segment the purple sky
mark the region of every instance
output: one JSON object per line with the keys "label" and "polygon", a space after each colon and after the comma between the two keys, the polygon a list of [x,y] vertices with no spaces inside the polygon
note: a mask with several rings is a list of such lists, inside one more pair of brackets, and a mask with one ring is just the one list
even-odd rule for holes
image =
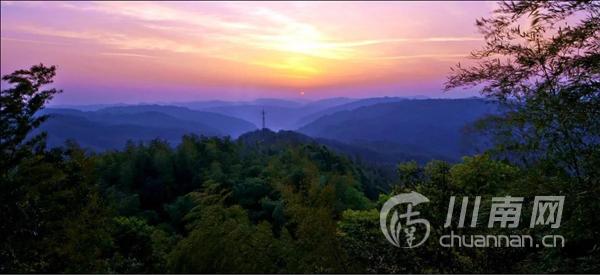
{"label": "purple sky", "polygon": [[459,62],[467,62],[470,51],[480,47],[483,41],[474,24],[476,18],[489,16],[496,5],[492,2],[191,2],[19,2],[1,1],[1,70],[3,75],[41,62],[59,66],[55,85],[65,91],[55,99],[54,104],[79,104],[187,101],[212,99],[231,100],[248,100],[265,97],[318,99],[337,96],[350,97],[399,96],[460,97],[477,95],[471,91],[442,92],[442,86],[451,66]]}

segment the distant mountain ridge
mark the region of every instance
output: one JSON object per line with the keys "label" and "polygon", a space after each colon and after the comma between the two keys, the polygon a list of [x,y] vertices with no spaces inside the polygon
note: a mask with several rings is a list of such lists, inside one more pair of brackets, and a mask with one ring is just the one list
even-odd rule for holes
{"label": "distant mountain ridge", "polygon": [[243,133],[256,129],[256,125],[244,120],[227,115],[210,112],[193,110],[183,107],[159,105],[133,105],[135,106],[112,107],[101,109],[97,111],[98,113],[121,114],[128,114],[146,112],[157,112],[165,114],[184,121],[190,121],[207,125],[220,131],[219,135],[229,135],[233,137],[236,137]]}
{"label": "distant mountain ridge", "polygon": [[[267,129],[283,130],[272,126],[277,125],[291,131],[279,131],[274,139],[281,138],[285,141],[296,140],[300,142],[317,143],[372,163],[394,163],[410,159],[425,163],[428,159],[458,160],[462,155],[472,153],[470,141],[463,138],[462,129],[476,120],[496,111],[496,105],[487,101],[475,98],[463,99],[411,99],[396,97],[384,97],[364,99],[335,98],[303,103],[266,99],[243,104],[217,101],[205,102],[206,109],[196,110],[180,106],[162,105],[138,105],[112,106],[93,111],[84,111],[72,109],[48,108],[42,112],[52,116],[40,129],[48,132],[50,146],[61,146],[66,139],[74,139],[82,145],[97,150],[121,148],[127,140],[148,141],[157,138],[163,139],[174,145],[179,143],[182,135],[191,134],[210,136],[229,136],[243,140],[251,139],[247,133],[254,133],[261,121],[261,111],[265,109]],[[252,117],[251,123],[239,117]],[[297,127],[303,120],[308,121],[304,126]]]}
{"label": "distant mountain ridge", "polygon": [[275,130],[294,129],[300,126],[297,121],[307,114],[311,114],[326,109],[343,104],[354,101],[354,99],[346,98],[332,98],[328,99],[308,102],[304,102],[274,99],[259,99],[248,102],[240,102],[218,106],[214,105],[209,107],[195,107],[199,110],[223,114],[235,117],[249,121],[257,125],[262,125],[262,111],[264,110],[266,114],[266,123],[268,127]]}
{"label": "distant mountain ridge", "polygon": [[347,111],[362,107],[383,103],[397,102],[398,101],[406,100],[406,98],[398,97],[378,97],[376,98],[371,98],[363,99],[352,101],[325,109],[305,116],[301,117],[297,122],[298,127],[304,126],[323,116],[331,114],[342,111]]}
{"label": "distant mountain ridge", "polygon": [[66,140],[73,140],[83,147],[98,151],[102,151],[110,149],[120,149],[124,147],[127,141],[140,142],[146,142],[157,138],[165,140],[171,144],[176,144],[180,142],[182,136],[190,133],[190,129],[175,126],[169,127],[158,127],[145,125],[125,124],[108,124],[96,121],[92,121],[84,117],[61,114],[51,114],[49,119],[38,129],[34,133],[44,131],[48,133],[47,143],[50,147],[63,146]]}
{"label": "distant mountain ridge", "polygon": [[322,116],[345,110],[351,110],[359,107],[388,102],[395,102],[410,99],[415,97],[391,97],[357,98],[335,97],[312,101],[301,99],[291,99],[261,98],[249,101],[231,101],[217,100],[182,102],[177,102],[154,104],[138,104],[134,105],[118,104],[108,104],[86,105],[79,106],[71,105],[59,105],[53,108],[64,108],[88,111],[117,110],[120,108],[140,108],[140,106],[158,106],[181,107],[196,111],[215,113],[248,121],[257,126],[262,126],[262,111],[264,110],[266,114],[266,123],[268,128],[275,130],[290,130],[297,129],[309,123]]}
{"label": "distant mountain ridge", "polygon": [[122,148],[127,140],[138,141],[147,141],[158,138],[166,140],[173,145],[180,142],[182,136],[186,134],[193,134],[209,136],[229,136],[236,137],[245,132],[255,130],[256,126],[249,122],[220,114],[190,110],[182,107],[154,105],[137,105],[104,108],[96,111],[83,111],[71,109],[56,109],[50,108],[43,110],[40,114],[49,114],[49,118],[37,131],[46,131],[48,135],[48,145],[53,146],[60,146],[68,139],[73,139],[85,147],[97,150],[101,150]]}
{"label": "distant mountain ridge", "polygon": [[[497,105],[492,102],[480,99],[429,99],[425,100],[403,100],[396,102],[378,104],[357,108],[350,111],[342,111],[321,117],[297,130],[309,136],[331,139],[372,148],[378,151],[395,149],[406,152],[419,152],[425,154],[438,155],[451,159],[458,159],[464,154],[470,153],[470,144],[464,144],[462,130],[473,122],[490,114],[498,112]],[[381,145],[383,144],[396,144],[392,147]]]}
{"label": "distant mountain ridge", "polygon": [[195,109],[227,115],[246,120],[258,125],[262,125],[262,118],[261,114],[263,110],[266,112],[266,121],[267,127],[274,130],[295,129],[309,123],[323,115],[333,113],[344,110],[349,110],[363,106],[367,106],[379,103],[400,101],[406,99],[397,97],[388,97],[361,99],[353,99],[340,97],[308,102],[300,102],[272,99],[261,99],[249,102],[236,102],[220,105],[203,105],[195,104]]}

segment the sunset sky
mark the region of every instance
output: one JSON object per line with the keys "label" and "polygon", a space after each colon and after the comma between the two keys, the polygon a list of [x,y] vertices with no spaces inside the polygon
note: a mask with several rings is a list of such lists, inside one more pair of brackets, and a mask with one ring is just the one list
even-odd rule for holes
{"label": "sunset sky", "polygon": [[466,59],[471,50],[478,48],[483,42],[474,24],[476,18],[489,16],[496,3],[491,2],[202,2],[1,2],[1,75],[41,62],[59,66],[56,85],[65,91],[54,102],[68,104],[163,102],[217,99],[226,100],[247,100],[266,97],[315,99],[338,96],[351,97],[398,96],[461,97],[475,95],[473,91],[442,92],[442,86],[451,65]]}

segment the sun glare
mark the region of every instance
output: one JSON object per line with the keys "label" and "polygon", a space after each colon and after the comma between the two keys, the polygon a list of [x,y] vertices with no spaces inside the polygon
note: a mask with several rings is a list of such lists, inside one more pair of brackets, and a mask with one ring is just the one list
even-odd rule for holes
{"label": "sun glare", "polygon": [[275,51],[279,54],[272,54],[270,59],[256,64],[282,71],[288,76],[304,79],[325,73],[324,67],[319,65],[334,63],[348,59],[352,56],[349,49],[341,47],[331,42],[332,40],[312,26],[308,25],[288,31],[282,34],[262,37],[261,48]]}
{"label": "sun glare", "polygon": [[[141,77],[150,73],[161,79],[175,81],[186,87],[195,85],[275,87],[329,89],[338,85],[348,86],[399,83],[410,86],[424,78],[439,78],[445,69],[468,52],[468,48],[481,41],[473,39],[471,30],[452,28],[453,32],[448,32],[449,28],[459,24],[449,24],[447,20],[436,21],[419,17],[405,9],[421,10],[435,13],[423,5],[379,4],[369,5],[369,13],[364,12],[366,5],[355,3],[253,3],[234,5],[224,2],[173,3],[101,2],[62,3],[56,7],[51,4],[2,1],[2,57],[6,64],[22,62],[22,55],[32,59],[60,60],[63,68],[77,68],[80,62],[93,63],[112,77],[114,83],[129,80],[131,76]],[[67,24],[60,20],[52,20],[41,14],[51,6],[70,20],[83,20],[77,24]],[[37,16],[19,18],[4,15],[14,9],[28,9]],[[90,82],[79,80],[90,73],[73,70],[72,81]],[[366,14],[378,14],[376,21]],[[74,51],[83,58],[73,58]],[[65,44],[75,45],[67,51]]]}

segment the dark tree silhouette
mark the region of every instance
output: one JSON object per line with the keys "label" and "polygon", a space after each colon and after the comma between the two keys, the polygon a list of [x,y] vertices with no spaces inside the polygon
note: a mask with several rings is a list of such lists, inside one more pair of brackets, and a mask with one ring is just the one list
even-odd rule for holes
{"label": "dark tree silhouette", "polygon": [[491,18],[477,20],[477,26],[485,38],[485,46],[471,53],[475,65],[468,66],[456,65],[446,84],[446,90],[462,86],[480,88],[483,95],[503,103],[507,112],[481,120],[476,127],[491,136],[496,146],[492,152],[503,159],[521,165],[530,176],[520,186],[523,192],[534,194],[544,193],[563,194],[569,200],[564,208],[570,210],[560,230],[569,240],[566,249],[559,251],[544,250],[530,258],[544,259],[540,269],[545,272],[560,271],[580,272],[599,271],[598,250],[600,240],[598,212],[600,208],[597,198],[600,194],[600,81],[600,1],[505,1],[499,3],[499,8]]}
{"label": "dark tree silhouette", "polygon": [[34,149],[38,150],[44,147],[45,134],[40,134],[34,137],[28,137],[32,130],[38,127],[41,123],[47,119],[47,116],[34,115],[56,94],[62,91],[54,89],[41,90],[42,86],[52,83],[56,72],[56,67],[52,66],[48,67],[42,64],[32,66],[29,70],[18,70],[10,74],[3,76],[1,79],[14,87],[0,91],[0,149],[1,153],[0,162],[0,167],[2,171],[6,171],[15,165],[18,161]]}
{"label": "dark tree silhouette", "polygon": [[488,118],[482,125],[496,136],[500,151],[509,152],[527,164],[542,159],[551,160],[580,180],[584,180],[599,170],[591,164],[597,163],[600,147],[600,1],[505,1],[499,3],[500,7],[491,18],[477,20],[476,24],[487,42],[483,48],[472,52],[472,57],[477,63],[466,67],[460,64],[454,67],[446,85],[446,90],[461,86],[480,87],[483,95],[497,100],[508,106],[508,112],[502,116]]}

